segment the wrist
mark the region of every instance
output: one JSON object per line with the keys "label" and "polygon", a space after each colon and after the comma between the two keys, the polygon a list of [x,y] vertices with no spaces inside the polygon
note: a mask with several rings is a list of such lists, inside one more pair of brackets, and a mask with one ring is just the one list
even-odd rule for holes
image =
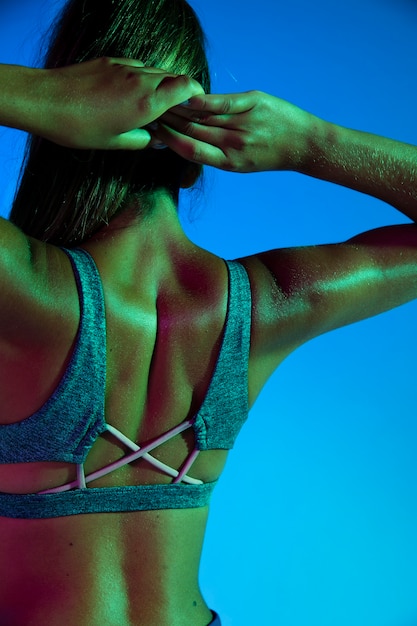
{"label": "wrist", "polygon": [[43,98],[42,94],[44,90],[45,82],[47,71],[23,66],[11,65],[0,65],[0,83],[2,87],[0,91],[0,124],[4,126],[10,127],[29,132],[36,133],[41,126],[41,119],[44,115],[42,103]]}
{"label": "wrist", "polygon": [[334,148],[338,140],[339,131],[339,127],[320,118],[311,114],[307,113],[304,122],[304,127],[303,140],[301,146],[297,153],[297,157],[294,163],[294,171],[315,177],[317,170],[323,167],[328,160],[329,154]]}
{"label": "wrist", "polygon": [[33,70],[24,66],[10,65],[0,65],[0,82],[1,86],[0,95],[0,125],[7,126],[23,130],[27,130],[29,119],[28,111],[31,107],[29,106]]}

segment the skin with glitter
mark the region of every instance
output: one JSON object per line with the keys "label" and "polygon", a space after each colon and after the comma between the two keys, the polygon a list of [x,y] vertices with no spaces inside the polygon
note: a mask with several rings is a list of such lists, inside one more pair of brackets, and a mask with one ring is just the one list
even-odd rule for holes
{"label": "skin with glitter", "polygon": [[[60,245],[79,246],[93,257],[103,282],[107,329],[107,369],[105,411],[108,421],[137,441],[147,442],[194,415],[204,400],[220,348],[227,308],[228,274],[223,260],[189,241],[178,218],[175,186],[191,187],[205,164],[233,173],[292,171],[341,185],[383,200],[413,222],[364,232],[343,243],[271,250],[239,259],[249,277],[253,301],[248,391],[251,407],[271,374],[293,350],[317,335],[391,309],[417,297],[417,147],[327,122],[277,97],[259,91],[231,94],[207,94],[198,80],[170,67],[156,67],[145,59],[107,56],[47,69],[0,65],[0,124],[32,132],[38,148],[57,168],[73,153],[78,159],[72,180],[55,176],[54,199],[66,184],[66,202],[75,216],[79,189],[70,185],[80,173],[85,206],[99,205],[104,213],[69,223],[70,215],[43,224],[40,200],[32,194],[30,176],[20,198],[33,197],[33,206],[17,206],[11,220],[0,219],[0,426],[24,421],[50,398],[68,365],[80,321],[80,307],[72,267]],[[213,616],[199,588],[198,572],[209,507],[200,508],[88,514],[37,520],[1,518],[0,603],[8,625],[57,626],[70,623],[79,626],[208,626]],[[77,477],[73,464],[44,461],[0,465],[0,492],[27,494],[58,486]],[[169,478],[143,460],[93,482],[96,488],[169,483]],[[225,465],[227,450],[211,450],[200,453],[190,475],[206,483],[218,479]],[[93,446],[84,466],[88,474],[121,457],[124,450],[103,436]],[[162,447],[157,455],[166,463],[179,469],[193,444],[193,434],[186,433]],[[146,189],[122,169],[113,180],[113,169],[137,159],[146,166],[153,183]],[[103,189],[118,189],[114,196],[97,192],[96,180],[86,180],[93,167],[100,168]],[[64,214],[64,202],[51,206],[45,200],[45,215]],[[43,163],[37,164],[35,151],[33,157],[41,186]],[[124,202],[111,212],[120,198],[123,183]]]}

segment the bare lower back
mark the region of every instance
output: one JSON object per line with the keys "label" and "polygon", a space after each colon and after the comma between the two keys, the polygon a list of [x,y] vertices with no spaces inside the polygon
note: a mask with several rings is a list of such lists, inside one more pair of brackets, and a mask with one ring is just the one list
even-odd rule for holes
{"label": "bare lower back", "polygon": [[211,614],[201,595],[198,584],[198,569],[208,509],[85,515],[43,520],[14,520],[0,517],[1,556],[0,563],[0,626],[97,626],[206,626],[211,620]]}

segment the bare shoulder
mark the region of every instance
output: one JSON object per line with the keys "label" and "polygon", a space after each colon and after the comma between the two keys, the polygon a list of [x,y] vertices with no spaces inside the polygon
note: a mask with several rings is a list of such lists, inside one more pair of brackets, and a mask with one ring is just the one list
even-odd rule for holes
{"label": "bare shoulder", "polygon": [[[245,268],[249,277],[252,300],[252,314],[249,371],[249,398],[251,407],[270,376],[282,362],[299,344],[295,339],[291,322],[294,318],[295,314],[296,303],[290,303],[285,294],[279,275],[273,272],[266,262],[262,253],[237,259]],[[276,250],[277,261],[281,251]]]}
{"label": "bare shoulder", "polygon": [[417,298],[417,227],[413,223],[376,229],[359,235],[343,243],[271,250],[240,259],[247,270],[250,279],[253,298],[252,352],[254,357],[270,374],[289,353],[305,342],[321,334],[345,325],[373,316]]}
{"label": "bare shoulder", "polygon": [[15,339],[20,342],[33,339],[41,340],[55,331],[54,327],[58,326],[71,317],[76,318],[78,314],[78,300],[74,277],[69,260],[63,251],[58,248],[29,237],[8,220],[0,219],[0,338],[4,341],[13,342]]}

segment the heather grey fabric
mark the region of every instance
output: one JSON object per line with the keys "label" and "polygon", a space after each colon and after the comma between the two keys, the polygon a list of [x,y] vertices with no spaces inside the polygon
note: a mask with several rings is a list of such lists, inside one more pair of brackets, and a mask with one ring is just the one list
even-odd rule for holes
{"label": "heather grey fabric", "polygon": [[80,321],[74,349],[70,362],[64,375],[53,394],[39,411],[21,422],[0,427],[0,463],[47,461],[78,463],[84,462],[90,449],[99,434],[105,430],[104,407],[104,396],[106,369],[106,333],[104,303],[100,277],[90,255],[80,250],[66,251],[72,261],[80,300]]}
{"label": "heather grey fabric", "polygon": [[[91,256],[82,249],[65,250],[72,263],[80,300],[80,322],[73,353],[66,371],[56,390],[40,410],[21,422],[0,426],[0,463],[15,463],[41,461],[59,461],[79,464],[84,462],[97,437],[105,430],[104,401],[106,369],[106,334],[104,300],[100,276]],[[229,273],[229,302],[222,344],[213,376],[205,399],[195,418],[193,426],[198,450],[231,449],[248,413],[248,383],[247,376],[250,340],[251,312],[251,292],[246,270],[237,261],[226,261]],[[78,489],[54,494],[9,494],[0,492],[0,516],[30,518],[56,517],[84,513],[203,507],[207,505],[216,482],[201,485],[175,484]]]}

